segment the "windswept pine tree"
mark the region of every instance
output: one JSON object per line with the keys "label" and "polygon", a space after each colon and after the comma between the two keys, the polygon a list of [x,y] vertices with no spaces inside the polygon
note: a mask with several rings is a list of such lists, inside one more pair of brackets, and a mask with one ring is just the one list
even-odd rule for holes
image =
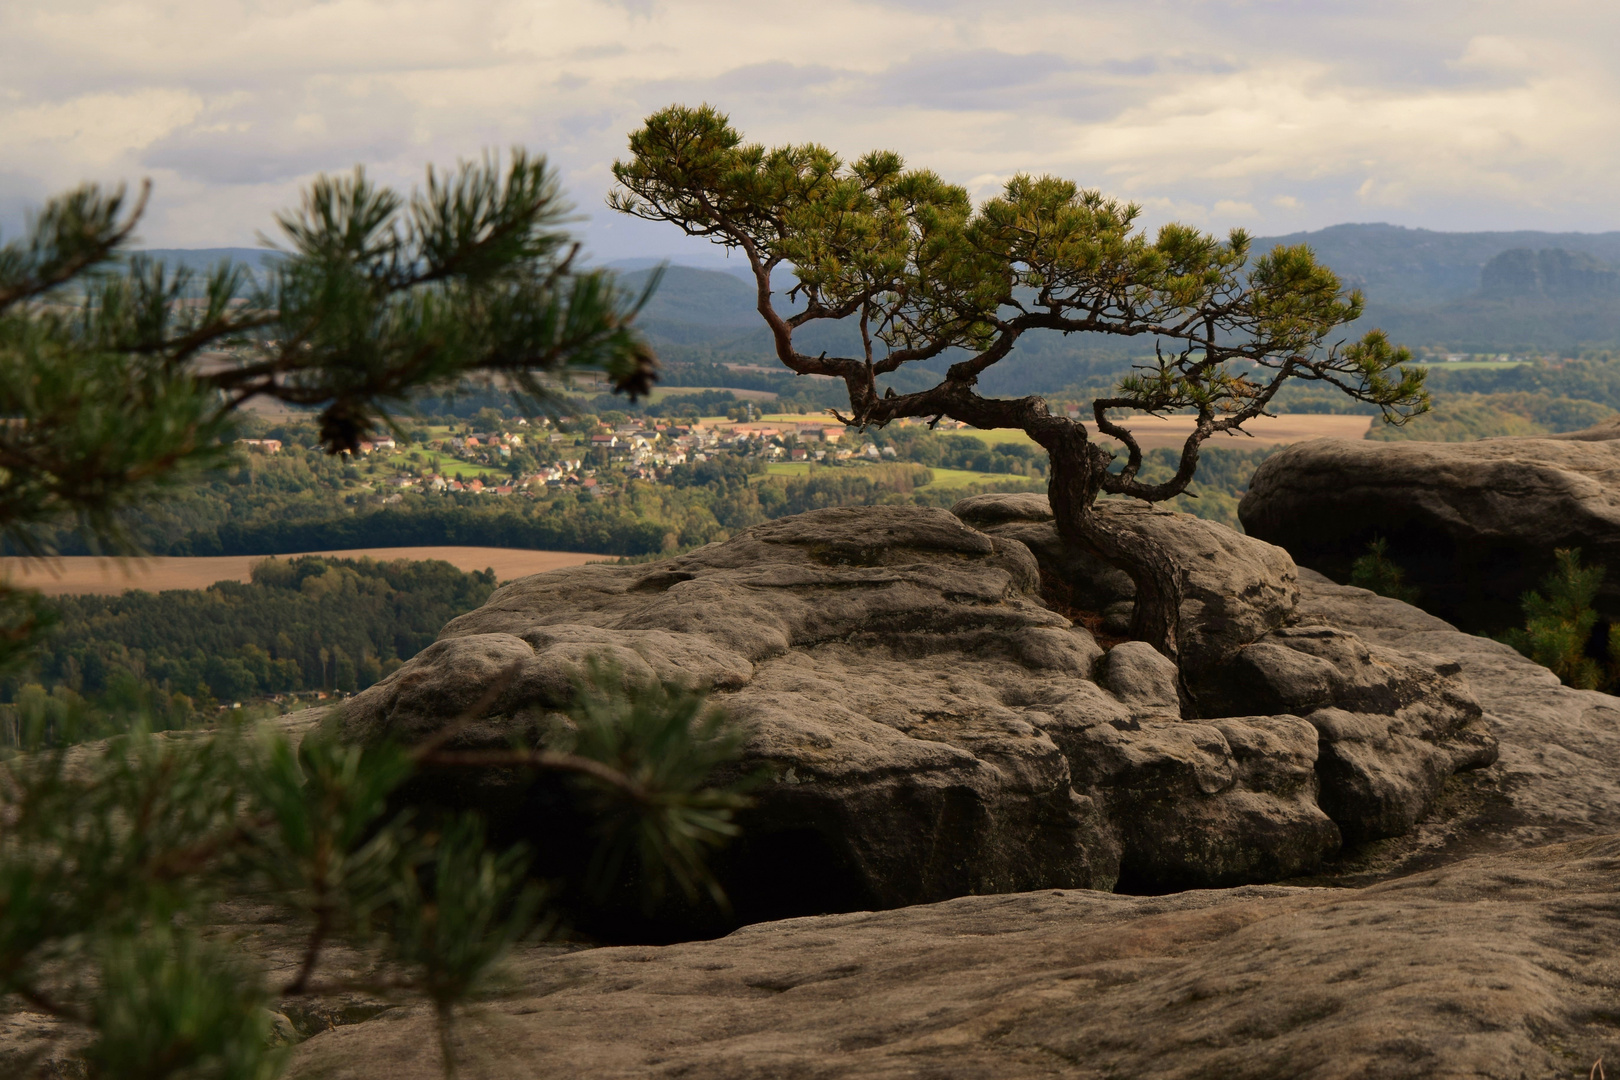
{"label": "windswept pine tree", "polygon": [[[849,161],[821,145],[751,145],[715,108],[672,106],[652,115],[629,138],[630,157],[615,164],[610,206],[626,214],[673,225],[743,255],[756,285],[757,306],[781,363],[796,373],[837,377],[848,391],[848,424],[876,428],[902,418],[951,418],[979,428],[1023,429],[1049,455],[1048,489],[1060,534],[1128,572],[1138,587],[1132,634],[1177,657],[1182,568],[1141,533],[1120,527],[1095,505],[1105,493],[1159,503],[1182,493],[1193,479],[1204,442],[1263,415],[1281,387],[1291,380],[1318,382],[1376,406],[1396,424],[1428,408],[1422,369],[1402,367],[1411,356],[1377,330],[1346,346],[1333,340],[1334,331],[1362,316],[1364,302],[1302,245],[1255,254],[1242,230],[1221,238],[1175,223],[1150,236],[1137,227],[1140,209],[1058,177],[1017,174],[998,196],[974,206],[966,190],[883,150]],[[1084,427],[1036,394],[1012,399],[984,396],[977,383],[992,366],[1008,361],[1021,338],[1040,331],[1136,339],[1155,348],[1158,359],[1091,403],[1091,422],[1126,450],[1123,464]],[[1198,417],[1173,474],[1154,483],[1141,477],[1145,456],[1126,416],[1191,411]],[[879,378],[941,357],[955,360],[933,386],[906,394],[879,387]],[[820,324],[854,324],[860,348],[836,355],[803,343]],[[791,271],[793,287],[778,295],[778,271]]]}

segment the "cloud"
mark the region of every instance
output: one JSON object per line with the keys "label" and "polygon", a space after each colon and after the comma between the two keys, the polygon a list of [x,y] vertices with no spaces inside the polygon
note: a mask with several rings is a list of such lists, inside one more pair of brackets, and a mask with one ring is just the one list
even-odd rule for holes
{"label": "cloud", "polygon": [[179,89],[152,87],[123,94],[95,93],[54,101],[18,104],[0,112],[0,145],[7,146],[8,156],[20,163],[31,157],[40,162],[46,175],[52,172],[51,165],[61,160],[105,163],[120,160],[124,155],[141,150],[170,133],[194,121],[204,106],[199,96]]}
{"label": "cloud", "polygon": [[294,91],[238,96],[201,111],[192,122],[175,129],[146,147],[139,160],[145,168],[167,170],[207,184],[235,185],[292,179],[322,171],[339,171],[368,162],[398,160],[412,149],[409,100],[386,82],[360,87],[321,77]]}
{"label": "cloud", "polygon": [[599,204],[627,134],[648,112],[676,100],[725,108],[747,137],[768,143],[820,141],[848,155],[887,146],[985,197],[1016,171],[1056,172],[1143,204],[1149,225],[1177,216],[1206,227],[1283,232],[1372,217],[1434,228],[1620,228],[1611,182],[1620,164],[1612,123],[1620,111],[1620,9],[1602,0],[1361,1],[1329,5],[1303,0],[1033,0],[1015,7],[943,0],[763,0],[745,5],[723,0],[239,0],[178,4],[168,0],[27,0],[0,6],[0,141],[8,155],[0,181],[0,214],[85,178],[114,181],[152,175],[158,190],[144,238],[155,246],[247,243],[313,174],[366,162],[378,178],[408,186],[425,167],[517,143],[550,154],[588,220],[581,229],[601,257],[692,252],[694,243],[660,227],[611,220]]}

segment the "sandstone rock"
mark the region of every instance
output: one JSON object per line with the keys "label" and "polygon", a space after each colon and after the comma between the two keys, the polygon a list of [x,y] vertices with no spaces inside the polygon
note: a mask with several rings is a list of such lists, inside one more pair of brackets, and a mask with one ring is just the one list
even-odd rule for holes
{"label": "sandstone rock", "polygon": [[1122,610],[1128,627],[1130,609],[1134,604],[1135,586],[1127,574],[1084,551],[1065,544],[1057,535],[1047,497],[1037,493],[994,493],[969,497],[954,504],[952,512],[975,528],[993,536],[1015,540],[1030,550],[1040,565],[1043,595],[1062,609],[1080,609],[1100,613],[1113,606]]}
{"label": "sandstone rock", "polygon": [[1104,661],[1106,687],[1138,716],[1166,716],[1179,719],[1178,672],[1175,664],[1144,642],[1126,641],[1109,650]]}
{"label": "sandstone rock", "polygon": [[[1085,682],[1101,652],[1088,632],[1040,605],[1036,564],[1023,546],[977,532],[943,510],[830,509],[767,523],[725,542],[653,566],[589,566],[524,579],[498,590],[484,607],[447,625],[442,639],[391,677],[352,700],[341,722],[350,739],[421,739],[470,708],[482,717],[457,740],[462,746],[499,744],[546,729],[548,714],[569,702],[574,675],[589,655],[610,655],[633,677],[652,677],[707,688],[752,733],[741,771],[772,776],[744,824],[747,838],[718,866],[742,918],[910,903],[955,895],[1060,885],[1109,887],[1117,874],[1118,844],[1090,794],[1072,790],[1067,763],[1052,740],[1026,716],[1032,703],[1068,694],[1071,683]],[[428,790],[437,801],[472,803],[510,822],[532,819],[556,830],[557,795],[525,776],[480,777],[476,789]]]}
{"label": "sandstone rock", "polygon": [[1560,438],[1500,438],[1468,443],[1382,442],[1322,439],[1292,445],[1267,459],[1257,471],[1238,511],[1248,534],[1287,549],[1297,561],[1343,582],[1373,536],[1387,539],[1389,556],[1422,591],[1423,606],[1467,630],[1493,632],[1522,623],[1519,597],[1552,570],[1555,548],[1579,547],[1584,561],[1609,569],[1597,606],[1610,619],[1620,619],[1620,441],[1614,441],[1612,424]]}
{"label": "sandstone rock", "polygon": [[[744,825],[744,839],[716,865],[742,919],[933,901],[955,895],[1050,887],[1112,887],[1123,867],[1133,888],[1228,884],[1311,871],[1339,846],[1339,832],[1314,802],[1313,745],[1302,721],[1261,716],[1241,746],[1274,748],[1278,760],[1260,764],[1213,725],[1179,723],[1169,662],[1129,643],[1107,664],[1112,695],[1092,681],[1103,653],[1087,630],[1042,604],[1039,564],[1022,541],[977,530],[945,511],[895,507],[826,510],[766,523],[725,542],[649,566],[591,565],[528,578],[499,589],[484,607],[448,624],[441,639],[388,679],[356,697],[327,726],[349,739],[418,741],[469,714],[455,741],[460,747],[498,746],[556,736],[578,670],[591,655],[609,655],[629,676],[687,683],[710,690],[750,733],[741,770],[770,775]],[[1240,635],[1268,630],[1294,595],[1285,555],[1179,515],[1121,514],[1173,536],[1193,566],[1188,606],[1204,656],[1237,649]],[[585,825],[569,815],[567,791],[557,783],[511,772],[422,778],[410,795],[430,803],[478,806],[563,867],[584,854]]]}
{"label": "sandstone rock", "polygon": [[[1233,656],[1237,650],[1285,622],[1298,596],[1296,568],[1286,552],[1210,522],[1131,501],[1107,499],[1098,501],[1094,512],[1108,516],[1111,524],[1147,535],[1185,569],[1180,660],[1189,682],[1194,684]],[[1045,496],[1025,494],[975,496],[957,503],[952,512],[989,534],[1016,539],[1035,554],[1049,590],[1056,589],[1062,600],[1098,613],[1135,591],[1124,574],[1064,545],[1058,537]]]}
{"label": "sandstone rock", "polygon": [[1372,845],[1340,870],[1344,874],[1378,877],[1431,866],[1472,853],[1517,848],[1620,829],[1620,697],[1562,686],[1550,672],[1497,641],[1465,633],[1415,607],[1356,588],[1336,585],[1318,573],[1301,570],[1300,622],[1332,625],[1372,645],[1394,650],[1412,659],[1453,664],[1483,710],[1483,722],[1498,744],[1498,758],[1492,766],[1450,780],[1439,811],[1418,822],[1404,837]]}
{"label": "sandstone rock", "polygon": [[1481,706],[1456,676],[1462,671],[1457,662],[1370,645],[1348,631],[1322,624],[1302,624],[1277,629],[1241,651],[1222,671],[1220,681],[1200,699],[1200,704],[1286,712],[1307,717],[1320,739],[1316,770],[1320,786],[1318,801],[1352,843],[1405,833],[1430,809],[1446,781],[1457,772],[1489,765],[1496,757],[1496,740],[1483,722]]}
{"label": "sandstone rock", "polygon": [[[770,1077],[1103,1078],[1458,1078],[1585,1077],[1596,1058],[1620,1059],[1614,988],[1620,976],[1620,911],[1614,900],[1620,837],[1473,860],[1361,890],[1252,887],[1144,899],[1072,890],[970,898],[899,911],[849,914],[748,927],[717,941],[523,956],[513,965],[518,992],[467,1017],[458,1028],[463,1068],[482,1077],[622,1078],[700,1076],[721,1080]],[[296,1048],[289,1076],[436,1078],[431,1012],[417,1005],[320,1034]]]}
{"label": "sandstone rock", "polygon": [[1317,736],[1309,724],[1295,716],[1253,717],[1201,722],[1150,720],[1125,726],[1110,724],[1064,725],[1060,718],[1046,727],[1068,760],[1077,789],[1094,791],[1122,844],[1119,889],[1146,893],[1278,879],[1309,872],[1341,847],[1341,833],[1316,802]]}

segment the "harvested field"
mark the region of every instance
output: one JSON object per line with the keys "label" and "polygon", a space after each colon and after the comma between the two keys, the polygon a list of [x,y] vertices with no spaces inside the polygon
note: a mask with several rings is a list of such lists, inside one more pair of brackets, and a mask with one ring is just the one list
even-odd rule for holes
{"label": "harvested field", "polygon": [[[1283,414],[1251,420],[1246,426],[1247,435],[1215,435],[1205,445],[1213,449],[1267,447],[1326,437],[1363,439],[1376,418],[1364,415]],[[1161,416],[1135,415],[1122,423],[1133,432],[1144,449],[1180,448],[1193,428],[1195,417],[1188,415]],[[760,415],[753,425],[717,417],[704,418],[704,424],[721,430],[742,431],[766,426],[789,432],[794,425],[837,426],[835,421],[820,414],[772,414]],[[944,433],[972,436],[992,446],[1010,443],[1035,444],[1024,431],[1013,429],[985,430],[963,427],[942,429]],[[1095,424],[1087,423],[1088,430],[1095,432]]]}
{"label": "harvested field", "polygon": [[[0,577],[48,595],[112,594],[139,589],[154,592],[172,589],[202,589],[220,580],[249,581],[252,566],[271,556],[171,557],[120,560],[85,556],[38,560],[0,557]],[[502,582],[535,573],[613,558],[597,554],[479,547],[446,546],[379,548],[302,553],[340,558],[444,560],[465,571],[493,569]],[[276,558],[291,559],[299,555],[283,555]]]}
{"label": "harvested field", "polygon": [[[1229,447],[1276,447],[1287,442],[1303,442],[1308,439],[1363,439],[1376,416],[1332,416],[1321,413],[1286,413],[1280,416],[1260,416],[1243,425],[1250,436],[1215,436],[1203,445],[1215,451]],[[1191,433],[1196,416],[1134,416],[1123,424],[1130,429],[1144,450],[1157,450],[1164,446],[1178,451]],[[1095,424],[1087,424],[1087,430],[1097,431]]]}
{"label": "harvested field", "polygon": [[[1220,434],[1213,437],[1204,445],[1212,449],[1266,447],[1325,437],[1363,439],[1376,418],[1364,415],[1284,414],[1273,417],[1262,417],[1248,422],[1245,427],[1250,437]],[[1193,428],[1196,417],[1180,415],[1161,417],[1138,415],[1123,424],[1135,434],[1143,449],[1180,448]],[[1088,428],[1095,432],[1095,426],[1088,423]]]}
{"label": "harvested field", "polygon": [[[1257,418],[1246,425],[1248,436],[1215,435],[1204,445],[1212,449],[1269,447],[1324,437],[1363,439],[1376,418],[1365,415],[1283,414],[1278,416]],[[1179,449],[1192,429],[1195,417],[1187,415],[1160,417],[1136,415],[1122,423],[1135,434],[1143,449],[1172,448]],[[947,434],[970,435],[992,446],[1009,443],[1036,445],[1023,431],[1011,429],[982,430],[965,427],[958,429],[944,429]],[[1088,429],[1095,434],[1095,425],[1087,422]]]}

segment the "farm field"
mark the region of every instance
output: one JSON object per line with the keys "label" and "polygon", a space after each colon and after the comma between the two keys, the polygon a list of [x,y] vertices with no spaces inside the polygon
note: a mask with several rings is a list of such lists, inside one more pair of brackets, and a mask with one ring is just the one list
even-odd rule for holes
{"label": "farm field", "polygon": [[1414,366],[1424,366],[1432,369],[1453,370],[1502,369],[1521,367],[1527,365],[1530,361],[1507,361],[1489,360],[1467,361],[1435,361],[1418,359],[1413,361]]}
{"label": "farm field", "polygon": [[[991,473],[929,466],[929,472],[933,475],[932,487],[947,489],[959,488],[974,484],[1019,481],[1027,478],[1001,473]],[[767,465],[767,475],[803,477],[810,474],[812,469],[825,472],[832,468],[843,470],[894,470],[898,464],[893,462],[886,462],[881,465],[873,465],[863,461],[856,461],[849,464],[830,467],[806,462],[780,462]]]}
{"label": "farm field", "polygon": [[932,487],[943,489],[960,488],[975,484],[992,483],[1028,482],[1030,478],[1002,473],[991,473],[936,467],[929,467],[933,478]]}
{"label": "farm field", "polygon": [[[272,556],[167,557],[122,560],[89,556],[61,557],[44,561],[0,557],[0,579],[50,595],[114,594],[138,589],[153,592],[174,589],[202,589],[222,580],[249,581],[252,566]],[[479,547],[448,546],[379,548],[301,553],[339,558],[443,560],[467,572],[493,569],[498,580],[507,581],[530,574],[597,561],[610,560],[611,556],[578,553]],[[299,555],[273,556],[289,560]]]}
{"label": "farm field", "polygon": [[[1375,418],[1364,415],[1282,414],[1275,417],[1261,417],[1246,424],[1249,436],[1216,435],[1204,445],[1215,450],[1227,445],[1248,448],[1279,445],[1323,437],[1363,439]],[[1144,449],[1179,448],[1193,428],[1194,417],[1181,415],[1157,417],[1143,415],[1132,418],[1128,425]],[[1010,443],[1034,444],[1022,431],[1003,429],[988,431],[961,429],[953,433],[972,435],[993,446]],[[1087,424],[1088,430],[1095,431],[1095,424]]]}
{"label": "farm field", "polygon": [[[1258,418],[1245,425],[1250,436],[1216,435],[1204,445],[1215,450],[1227,445],[1246,448],[1272,446],[1324,437],[1363,439],[1375,417],[1363,415],[1301,414],[1284,414],[1273,417]],[[1177,415],[1166,417],[1139,416],[1132,419],[1129,426],[1144,449],[1179,448],[1193,429],[1195,417]]]}
{"label": "farm field", "polygon": [[[1248,448],[1278,445],[1322,437],[1363,439],[1375,418],[1363,415],[1308,414],[1302,413],[1259,418],[1247,424],[1248,436],[1217,436],[1205,445],[1214,448],[1230,445]],[[1179,448],[1193,428],[1194,417],[1185,415],[1158,417],[1142,415],[1132,418],[1129,424],[1144,449]],[[1010,444],[1035,445],[1023,431],[1012,429],[981,430],[972,428],[942,429],[946,433],[972,436],[991,446]],[[812,423],[823,418],[819,416],[766,415],[759,417],[756,423]],[[705,423],[723,425],[730,423],[723,418],[706,418]]]}

